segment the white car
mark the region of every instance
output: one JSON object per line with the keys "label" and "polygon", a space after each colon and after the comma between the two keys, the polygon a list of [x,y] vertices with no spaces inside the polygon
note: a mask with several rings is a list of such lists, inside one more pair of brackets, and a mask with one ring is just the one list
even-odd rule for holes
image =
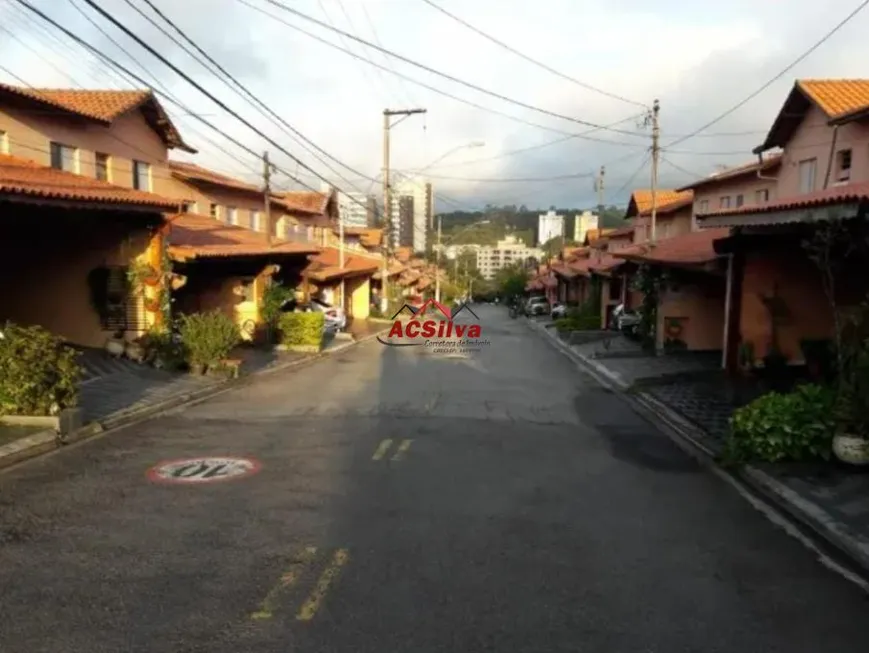
{"label": "white car", "polygon": [[315,298],[311,298],[311,308],[316,311],[324,313],[325,327],[327,331],[340,331],[346,328],[347,324],[347,320],[345,312],[343,308],[334,306]]}
{"label": "white car", "polygon": [[550,313],[552,320],[560,319],[565,317],[567,312],[567,306],[557,301],[552,307]]}
{"label": "white car", "polygon": [[300,304],[294,299],[290,299],[285,302],[282,307],[282,311],[287,312],[306,312],[315,311],[324,313],[325,331],[340,331],[346,328],[347,324],[347,320],[345,312],[343,308],[333,306],[320,299],[315,298],[311,298],[310,304]]}

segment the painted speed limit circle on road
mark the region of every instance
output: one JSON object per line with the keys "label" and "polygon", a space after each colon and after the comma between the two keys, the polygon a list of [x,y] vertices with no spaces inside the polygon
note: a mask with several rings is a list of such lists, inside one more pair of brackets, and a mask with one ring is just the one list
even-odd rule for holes
{"label": "painted speed limit circle on road", "polygon": [[246,457],[224,456],[203,456],[190,458],[163,461],[149,469],[147,473],[148,478],[154,482],[180,484],[204,484],[237,479],[257,473],[261,467],[261,463],[252,458]]}

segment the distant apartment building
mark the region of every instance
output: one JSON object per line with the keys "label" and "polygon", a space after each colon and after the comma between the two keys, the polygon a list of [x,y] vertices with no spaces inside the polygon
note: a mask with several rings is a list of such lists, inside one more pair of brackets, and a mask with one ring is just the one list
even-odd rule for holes
{"label": "distant apartment building", "polygon": [[[390,215],[394,240],[400,239],[415,251],[426,251],[428,243],[428,238],[433,222],[433,196],[432,185],[420,177],[406,177],[395,184],[393,188],[392,210]],[[399,201],[402,197],[411,199],[413,217],[412,222],[409,226],[405,225],[403,233],[401,219],[399,215]]]}
{"label": "distant apartment building", "polygon": [[454,260],[462,254],[469,253],[476,255],[479,250],[482,246],[477,244],[462,244],[458,245],[434,245],[433,248],[436,252],[440,248],[442,257],[448,260]]}
{"label": "distant apartment building", "polygon": [[556,237],[561,237],[565,235],[565,219],[563,215],[556,214],[554,210],[550,210],[545,214],[539,215],[538,222],[538,245],[542,246],[547,242]]}
{"label": "distant apartment building", "polygon": [[599,216],[587,210],[576,216],[574,224],[574,231],[573,238],[574,242],[581,243],[583,242],[587,233],[591,230],[595,230],[599,228]]}
{"label": "distant apartment building", "polygon": [[530,257],[539,262],[544,256],[542,249],[529,247],[522,241],[513,236],[507,236],[503,240],[499,240],[495,246],[480,246],[477,252],[477,267],[484,278],[493,279],[499,270],[519,263],[524,265]]}
{"label": "distant apartment building", "polygon": [[416,251],[414,239],[415,237],[415,229],[414,220],[415,216],[414,205],[414,198],[410,196],[400,196],[391,198],[392,207],[391,216],[391,223],[390,227],[392,244],[394,248],[405,247],[411,247]]}
{"label": "distant apartment building", "polygon": [[[339,220],[347,227],[375,227],[377,207],[375,196],[357,192],[345,192],[334,188],[338,200]],[[321,185],[321,192],[330,192],[334,187],[324,181]]]}

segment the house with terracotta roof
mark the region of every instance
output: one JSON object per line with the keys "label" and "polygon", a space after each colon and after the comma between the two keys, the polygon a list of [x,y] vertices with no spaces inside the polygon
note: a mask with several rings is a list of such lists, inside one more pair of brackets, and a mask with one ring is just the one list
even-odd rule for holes
{"label": "house with terracotta roof", "polygon": [[317,244],[324,246],[329,245],[328,238],[329,233],[338,226],[339,216],[338,198],[334,187],[326,191],[291,191],[275,193],[274,196],[281,210],[281,214],[276,220],[276,235],[292,240],[300,229],[307,229]]}
{"label": "house with terracotta roof", "polygon": [[[775,197],[768,202],[697,211],[696,221],[703,230],[733,230],[732,235],[713,240],[716,253],[727,260],[728,311],[725,332],[725,359],[728,369],[738,369],[741,356],[750,353],[756,362],[775,350],[786,357],[791,364],[804,364],[809,343],[833,337],[833,318],[817,266],[811,260],[803,244],[832,221],[850,227],[865,220],[869,199],[869,79],[831,79],[827,80],[797,80],[785,100],[764,141],[753,152],[760,157],[772,150],[781,150]],[[837,303],[846,307],[864,298],[867,285],[860,260],[843,265],[838,280]]]}
{"label": "house with terracotta roof", "polygon": [[[3,206],[0,266],[11,283],[4,284],[0,319],[42,325],[77,345],[101,347],[108,336],[120,333],[132,339],[163,319],[163,304],[156,295],[163,287],[163,239],[167,214],[178,213],[179,201],[164,193],[169,177],[166,161],[169,149],[195,152],[183,139],[151,91],[95,91],[23,88],[0,83],[0,202]],[[153,284],[146,288],[130,287],[129,273],[148,267]]]}
{"label": "house with terracotta roof", "polygon": [[[652,193],[646,189],[633,192],[625,217],[633,222],[634,243],[611,254],[623,263],[619,270],[622,280],[622,292],[627,306],[654,312],[655,350],[721,351],[725,309],[725,267],[711,244],[722,233],[706,234],[699,232],[694,219],[694,191],[691,187],[677,190],[664,190],[656,192],[654,221],[652,214]],[[639,287],[643,279],[666,279],[656,291],[644,294]]]}

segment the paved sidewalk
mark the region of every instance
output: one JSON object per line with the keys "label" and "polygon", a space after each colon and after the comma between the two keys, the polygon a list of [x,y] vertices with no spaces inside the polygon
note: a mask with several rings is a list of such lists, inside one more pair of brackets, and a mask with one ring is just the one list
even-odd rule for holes
{"label": "paved sidewalk", "polygon": [[[564,353],[593,373],[600,381],[625,393],[645,411],[712,459],[720,452],[727,434],[729,418],[735,408],[750,402],[758,393],[757,388],[741,388],[725,382],[720,374],[709,374],[709,361],[700,356],[692,362],[671,360],[666,357],[609,358],[591,355],[591,345],[568,345],[553,330],[531,321],[532,329],[542,334]],[[848,555],[869,574],[869,473],[849,469],[834,463],[805,465],[789,464],[769,464],[747,465],[735,475],[799,522],[807,526]]]}

